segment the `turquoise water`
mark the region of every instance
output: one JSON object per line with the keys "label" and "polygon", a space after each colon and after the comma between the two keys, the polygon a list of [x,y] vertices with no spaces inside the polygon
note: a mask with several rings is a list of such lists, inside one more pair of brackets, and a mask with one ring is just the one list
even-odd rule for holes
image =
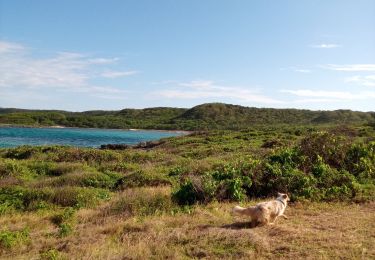
{"label": "turquoise water", "polygon": [[0,127],[0,147],[14,147],[24,145],[65,145],[83,147],[98,147],[102,144],[134,144],[146,141],[157,140],[161,138],[182,135],[182,132],[164,132],[160,131],[130,130],[83,129],[77,128],[30,128],[8,127]]}

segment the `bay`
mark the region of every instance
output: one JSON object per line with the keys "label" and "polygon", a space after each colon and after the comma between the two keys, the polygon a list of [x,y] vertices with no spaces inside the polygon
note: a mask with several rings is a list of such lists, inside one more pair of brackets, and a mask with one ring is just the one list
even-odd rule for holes
{"label": "bay", "polygon": [[0,147],[15,147],[23,145],[64,145],[80,147],[98,147],[103,144],[128,144],[130,145],[142,142],[161,139],[162,138],[183,135],[183,132],[148,130],[124,130],[102,129],[72,128],[43,128],[9,127],[0,127]]}

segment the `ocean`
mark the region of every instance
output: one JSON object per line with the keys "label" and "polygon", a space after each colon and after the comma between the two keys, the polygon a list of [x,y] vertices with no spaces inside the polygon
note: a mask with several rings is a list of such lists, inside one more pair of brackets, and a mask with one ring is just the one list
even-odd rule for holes
{"label": "ocean", "polygon": [[134,144],[147,141],[156,140],[167,137],[178,136],[185,134],[182,132],[147,130],[121,130],[74,128],[37,128],[15,127],[0,127],[0,147],[15,147],[23,145],[63,145],[81,147],[98,147],[103,144]]}

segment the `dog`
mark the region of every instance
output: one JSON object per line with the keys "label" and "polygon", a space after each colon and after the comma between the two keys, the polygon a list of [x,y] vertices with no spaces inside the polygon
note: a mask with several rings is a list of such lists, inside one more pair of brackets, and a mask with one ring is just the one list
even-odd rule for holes
{"label": "dog", "polygon": [[288,201],[290,200],[287,194],[279,193],[276,199],[270,201],[258,203],[257,205],[251,207],[245,208],[239,206],[233,207],[233,213],[234,213],[251,217],[251,227],[267,225],[273,225],[278,217],[282,217],[286,219],[288,218],[283,214],[287,206]]}

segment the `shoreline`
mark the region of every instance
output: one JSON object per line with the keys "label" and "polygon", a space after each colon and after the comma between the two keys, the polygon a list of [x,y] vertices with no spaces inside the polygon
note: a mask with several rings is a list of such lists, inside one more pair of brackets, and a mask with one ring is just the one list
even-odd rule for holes
{"label": "shoreline", "polygon": [[156,129],[143,129],[131,128],[127,129],[119,128],[99,128],[79,127],[71,127],[58,125],[48,126],[41,126],[25,125],[5,124],[0,124],[0,128],[4,127],[5,128],[37,128],[58,129],[78,129],[99,130],[106,130],[127,131],[144,131],[163,132],[180,133],[186,135],[190,134],[195,132],[196,131],[180,130],[176,130]]}

